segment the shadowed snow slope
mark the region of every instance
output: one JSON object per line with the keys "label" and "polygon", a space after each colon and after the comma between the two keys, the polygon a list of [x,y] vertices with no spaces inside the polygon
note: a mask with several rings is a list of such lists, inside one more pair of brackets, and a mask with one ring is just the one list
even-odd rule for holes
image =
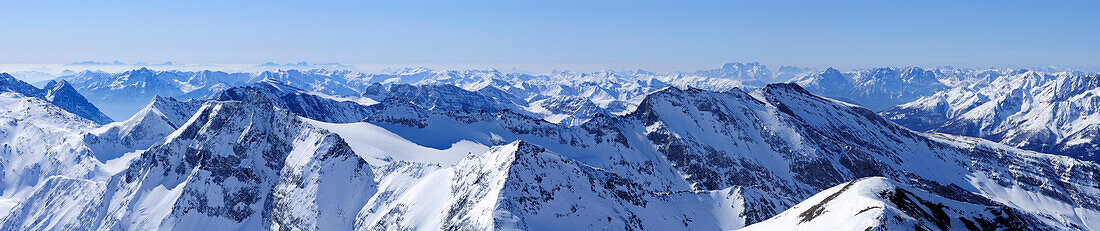
{"label": "shadowed snow slope", "polygon": [[813,196],[770,219],[741,229],[745,231],[762,230],[766,231],[781,230],[851,230],[855,231],[872,230],[1057,230],[1039,221],[1033,216],[1002,205],[992,206],[960,202],[945,198],[917,189],[911,188],[881,177],[873,177],[850,181],[823,191]]}
{"label": "shadowed snow slope", "polygon": [[0,73],[0,92],[12,92],[31,97],[39,98],[49,102],[71,113],[100,124],[105,124],[113,121],[101,112],[97,107],[89,102],[84,96],[79,93],[67,82],[63,80],[57,81],[51,81],[46,84],[43,89],[39,89],[27,83],[17,79],[6,73]]}

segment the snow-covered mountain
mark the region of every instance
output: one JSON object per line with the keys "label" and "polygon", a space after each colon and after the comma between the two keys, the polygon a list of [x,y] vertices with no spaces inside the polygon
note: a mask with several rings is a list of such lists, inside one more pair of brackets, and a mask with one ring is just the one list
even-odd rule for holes
{"label": "snow-covered mountain", "polygon": [[101,124],[109,123],[113,121],[102,113],[96,106],[92,104],[78,92],[66,81],[50,81],[41,89],[37,88],[6,73],[0,73],[0,92],[12,92],[21,94],[26,96],[39,98],[47,101],[65,110],[89,120]]}
{"label": "snow-covered mountain", "polygon": [[777,76],[772,73],[766,66],[756,62],[747,63],[731,62],[722,65],[720,68],[708,70],[702,70],[694,72],[695,75],[719,78],[734,79],[740,80],[747,85],[760,86],[770,83],[779,82],[783,80],[777,80]]}
{"label": "snow-covered mountain", "polygon": [[3,227],[14,229],[245,229],[351,229],[356,215],[376,189],[370,166],[352,150],[339,136],[311,125],[285,110],[276,110],[271,102],[257,94],[244,101],[215,101],[206,103],[183,125],[160,143],[139,154],[124,168],[105,179],[94,180],[54,177],[40,184],[2,220]]}
{"label": "snow-covered mountain", "polygon": [[[915,132],[884,119],[867,108],[815,95],[796,84],[770,84],[757,88],[739,88],[740,80],[681,74],[660,75],[645,71],[580,73],[559,72],[547,75],[504,74],[494,70],[461,72],[408,69],[382,75],[332,74],[340,77],[282,81],[297,74],[271,74],[214,89],[193,100],[154,96],[129,120],[99,126],[44,100],[13,93],[1,93],[0,128],[4,180],[0,229],[149,229],[474,230],[497,229],[548,230],[700,230],[829,228],[864,230],[868,227],[912,229],[967,229],[971,226],[1088,231],[1100,226],[1100,165],[1063,156],[1026,151],[986,140],[945,134]],[[892,94],[873,90],[899,84],[892,77],[924,82],[926,71],[867,73],[867,95]],[[964,75],[942,75],[953,84],[982,82],[969,71]],[[819,73],[823,76],[851,77],[832,69]],[[682,84],[698,84],[701,88],[677,88]],[[159,77],[181,72],[152,72]],[[903,92],[922,92],[918,86]]]}
{"label": "snow-covered mountain", "polygon": [[[58,177],[84,177],[95,172],[97,161],[93,154],[83,145],[81,132],[95,128],[95,123],[64,110],[42,99],[11,92],[0,92],[0,135],[0,178],[2,182],[0,189],[0,210],[6,213],[34,191],[35,187]],[[59,214],[64,211],[53,212]]]}
{"label": "snow-covered mountain", "polygon": [[267,79],[248,86],[230,88],[217,93],[212,99],[221,101],[232,100],[244,100],[254,94],[262,95],[273,103],[277,107],[287,110],[299,116],[321,121],[339,123],[358,122],[374,111],[369,105],[375,103],[371,101],[364,101],[337,97],[308,91],[271,79]]}
{"label": "snow-covered mountain", "polygon": [[85,144],[101,159],[114,159],[131,152],[147,149],[162,142],[164,138],[182,126],[196,112],[203,102],[198,100],[180,101],[173,98],[157,96],[140,111],[128,120],[107,124],[85,134],[84,139]]}
{"label": "snow-covered mountain", "polygon": [[[498,145],[520,140],[531,143],[636,183],[642,194],[686,196],[701,204],[679,202],[678,207],[692,211],[711,210],[705,217],[718,217],[719,223],[711,224],[709,220],[699,220],[703,227],[735,228],[765,220],[815,193],[834,185],[868,176],[889,176],[906,185],[963,203],[1010,207],[1040,217],[1041,224],[1070,229],[1086,229],[1097,215],[1094,198],[1099,195],[1084,192],[1098,186],[1090,177],[1080,178],[1063,176],[1091,176],[1099,168],[1094,164],[1068,158],[1016,150],[985,141],[951,136],[928,136],[910,131],[885,121],[869,110],[814,96],[794,85],[771,85],[749,94],[738,90],[723,93],[670,89],[653,94],[633,113],[619,117],[598,117],[578,127],[564,127],[514,113],[437,113],[407,104],[395,104],[371,116],[366,120],[415,143],[439,149],[470,141],[487,145]],[[526,203],[510,204],[503,208],[544,208],[537,198]],[[424,227],[404,222],[399,216],[378,222],[404,227]],[[651,198],[638,195],[646,203],[661,203],[674,200],[670,197]],[[645,222],[636,222],[630,228],[667,227]],[[541,198],[559,198],[556,190],[547,190]],[[424,207],[426,202],[406,202],[405,207]],[[612,215],[608,223],[617,224],[620,218]],[[424,173],[421,167],[403,172]],[[634,199],[620,198],[621,205]],[[529,195],[533,190],[527,190],[517,195]],[[408,177],[427,180],[430,176]],[[1047,174],[1067,171],[1074,174]],[[711,195],[710,199],[700,199],[701,195]],[[731,201],[716,200],[718,196]],[[691,221],[681,220],[690,227]]]}
{"label": "snow-covered mountain", "polygon": [[[57,78],[72,83],[76,89],[101,108],[110,116],[117,119],[128,118],[155,96],[171,97],[184,100],[209,98],[229,88],[249,85],[265,80],[273,80],[305,91],[334,96],[357,96],[365,93],[373,84],[426,86],[431,85],[452,85],[468,91],[481,93],[519,107],[528,107],[530,103],[553,97],[582,97],[611,113],[624,114],[632,110],[645,95],[670,86],[689,87],[720,91],[751,83],[757,86],[776,81],[766,67],[757,63],[728,63],[721,68],[693,73],[656,73],[644,71],[609,71],[585,72],[557,71],[545,74],[506,73],[492,69],[486,70],[434,70],[423,68],[406,68],[384,73],[363,73],[343,70],[331,71],[317,69],[305,71],[291,69],[250,73],[230,73],[218,71],[156,71],[144,68],[118,73],[86,71]],[[560,121],[584,121],[580,119]]]}
{"label": "snow-covered mountain", "polygon": [[882,116],[898,123],[917,130],[938,132],[984,138],[1020,148],[1075,157],[1087,160],[1100,160],[1100,140],[1095,139],[1100,121],[1100,76],[1076,72],[1047,73],[1031,71],[1021,71],[1002,75],[996,75],[991,79],[975,82],[944,91],[883,111]]}
{"label": "snow-covered mountain", "polygon": [[1003,205],[966,203],[942,197],[919,189],[915,189],[881,177],[871,177],[855,180],[826,190],[815,195],[772,218],[742,229],[747,231],[758,230],[994,230],[1058,230],[1043,223],[1033,215]]}
{"label": "snow-covered mountain", "polygon": [[453,85],[419,85],[397,84],[388,85],[375,84],[367,87],[362,96],[377,101],[381,101],[389,99],[393,99],[405,101],[415,104],[430,110],[447,111],[457,111],[461,110],[470,111],[489,111],[493,112],[500,111],[507,109],[518,110],[517,105],[510,104],[509,102],[500,102],[493,98],[479,93],[466,90]]}
{"label": "snow-covered mountain", "polygon": [[833,98],[863,106],[875,111],[880,111],[890,107],[914,100],[921,97],[931,95],[948,87],[939,81],[939,70],[929,70],[913,67],[905,68],[876,68],[845,73],[831,68],[809,75],[802,76],[790,81],[800,85],[810,91],[820,95]]}

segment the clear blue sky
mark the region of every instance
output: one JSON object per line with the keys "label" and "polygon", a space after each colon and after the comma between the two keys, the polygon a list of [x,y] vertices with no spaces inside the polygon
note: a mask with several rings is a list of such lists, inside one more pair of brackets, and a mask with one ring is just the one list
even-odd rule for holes
{"label": "clear blue sky", "polygon": [[298,61],[356,63],[528,63],[567,69],[569,64],[587,63],[615,68],[654,67],[658,69],[689,69],[715,66],[728,61],[758,61],[768,64],[851,67],[887,65],[933,66],[938,65],[982,66],[1031,65],[1100,66],[1100,1],[666,1],[387,1],[113,1],[0,1],[0,63],[60,63],[87,60],[137,62],[226,63],[294,62]]}

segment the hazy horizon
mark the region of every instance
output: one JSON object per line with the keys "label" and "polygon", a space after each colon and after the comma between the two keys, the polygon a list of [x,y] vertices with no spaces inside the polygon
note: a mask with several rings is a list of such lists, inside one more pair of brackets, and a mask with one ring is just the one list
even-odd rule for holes
{"label": "hazy horizon", "polygon": [[[307,62],[311,66],[260,66],[264,63],[199,64],[178,63],[169,61],[124,63],[120,61],[124,65],[108,64],[117,61],[95,61],[88,60],[79,62],[98,62],[104,64],[85,65],[73,64],[78,62],[60,63],[0,63],[0,73],[22,73],[33,72],[51,74],[50,78],[27,78],[21,74],[14,76],[31,82],[43,81],[62,75],[66,71],[101,71],[115,73],[144,68],[155,70],[201,71],[208,70],[231,72],[257,72],[282,69],[311,70],[316,69],[356,71],[366,73],[382,73],[403,68],[426,68],[436,70],[482,70],[493,69],[503,72],[513,73],[544,74],[556,71],[595,72],[600,71],[625,71],[642,70],[663,73],[690,72],[720,68],[724,63],[752,63],[756,61],[734,61],[704,64],[692,69],[661,68],[662,65],[622,64],[617,68],[610,68],[616,65],[596,64],[557,64],[553,65],[539,64],[464,63],[415,63],[411,64],[389,63],[371,63],[363,64],[341,63],[317,63]],[[1031,69],[1049,67],[1089,72],[1099,72],[1100,68],[1050,65],[1000,66],[965,66],[955,65],[933,66],[902,65],[898,66],[807,66],[780,64],[773,64],[758,62],[774,73],[780,67],[786,66],[805,67],[819,69],[834,68],[845,71],[885,67],[910,67],[933,68],[948,66],[959,68],[976,69],[996,68],[1001,69]],[[346,67],[335,68],[321,64],[338,64]],[[275,63],[279,65],[295,64],[299,62]],[[166,62],[171,62],[171,65],[162,65]]]}
{"label": "hazy horizon", "polygon": [[1063,66],[1094,71],[1100,69],[1100,27],[1094,26],[1100,16],[1091,11],[1100,5],[1097,1],[1034,2],[1030,1],[932,1],[910,2],[847,1],[833,2],[759,1],[649,2],[606,1],[522,2],[367,2],[345,1],[308,2],[214,1],[164,2],[100,1],[47,1],[8,1],[0,20],[0,63],[15,64],[96,61],[252,64],[300,62],[452,67],[461,65],[535,71],[552,70],[642,69],[664,71],[707,69],[732,61],[757,61],[772,66],[782,65],[851,68],[883,66],[961,66],[974,67]]}

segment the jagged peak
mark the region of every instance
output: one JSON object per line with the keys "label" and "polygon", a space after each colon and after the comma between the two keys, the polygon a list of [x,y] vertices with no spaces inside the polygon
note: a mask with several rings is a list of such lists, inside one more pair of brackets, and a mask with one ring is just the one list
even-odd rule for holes
{"label": "jagged peak", "polygon": [[761,103],[739,87],[735,87],[730,89],[718,92],[689,87],[684,90],[674,86],[670,86],[648,95],[644,98],[639,105],[645,105],[654,103],[654,100],[664,98],[671,98],[696,97],[711,94],[716,94],[732,96],[735,98],[744,99],[753,99],[754,102]]}
{"label": "jagged peak", "polygon": [[151,103],[155,103],[157,102],[168,101],[173,102],[177,101],[175,98],[171,97],[167,97],[159,95],[154,95],[153,99],[149,102]]}
{"label": "jagged peak", "polygon": [[4,72],[0,72],[0,80],[8,80],[15,79],[11,74]]}
{"label": "jagged peak", "polygon": [[[197,109],[195,113],[180,125],[180,128],[166,138],[166,140],[173,140],[177,138],[191,139],[197,136],[201,131],[209,129],[224,129],[223,126],[232,121],[240,120],[265,121],[261,123],[248,123],[257,126],[272,128],[276,128],[287,125],[274,122],[277,121],[287,121],[296,119],[298,117],[285,110],[276,108],[267,98],[252,91],[246,98],[238,100],[209,100],[205,102]],[[232,129],[241,129],[239,128],[229,128]]]}
{"label": "jagged peak", "polygon": [[307,92],[304,89],[290,85],[282,81],[275,79],[270,78],[266,78],[254,84],[249,87],[266,88],[275,90],[278,92],[282,93],[303,92]]}
{"label": "jagged peak", "polygon": [[38,94],[39,89],[7,73],[0,73],[0,90],[4,90],[15,91],[15,92],[30,96],[34,96]]}
{"label": "jagged peak", "polygon": [[155,74],[156,72],[146,67],[141,67],[141,68],[128,71],[124,72],[124,74]]}
{"label": "jagged peak", "polygon": [[744,67],[760,68],[764,66],[759,63],[760,62],[727,62],[729,63],[725,63],[720,67],[723,69],[736,69]]}
{"label": "jagged peak", "polygon": [[212,100],[217,101],[238,101],[247,105],[262,105],[268,107],[273,107],[273,102],[260,91],[254,88],[247,87],[243,88],[235,88],[224,91],[213,97]]}
{"label": "jagged peak", "polygon": [[189,102],[195,104],[201,104],[196,101],[198,100],[181,101],[173,97],[167,97],[158,95],[154,95],[153,99],[149,101],[146,105],[142,110],[143,111],[152,109],[159,110],[166,107],[173,107],[181,103]]}
{"label": "jagged peak", "polygon": [[530,160],[537,157],[541,153],[547,152],[547,150],[539,145],[522,140],[517,140],[506,144],[491,147],[484,155],[473,155],[466,158],[471,159],[485,159],[511,162],[508,164],[513,164]]}
{"label": "jagged peak", "polygon": [[54,79],[56,80],[51,80],[47,82],[44,86],[44,89],[54,88],[52,87],[58,84],[58,80]]}
{"label": "jagged peak", "polygon": [[46,84],[43,89],[47,99],[54,100],[54,98],[59,96],[64,95],[64,97],[73,97],[69,100],[75,100],[84,105],[90,105],[90,103],[74,88],[65,80],[52,80]]}
{"label": "jagged peak", "polygon": [[789,94],[794,93],[800,95],[805,95],[809,96],[818,97],[810,92],[806,90],[798,84],[794,83],[773,83],[765,86],[762,90],[765,94]]}
{"label": "jagged peak", "polygon": [[916,74],[917,75],[922,74],[927,71],[930,71],[923,68],[919,67],[907,67],[903,69],[906,74],[912,75]]}
{"label": "jagged peak", "polygon": [[75,88],[67,81],[62,79],[57,79],[55,80],[50,80],[44,87],[44,89],[49,90],[55,91],[64,90],[68,91],[70,90],[75,92]]}
{"label": "jagged peak", "polygon": [[546,149],[540,146],[530,142],[522,140],[517,140],[507,145],[510,146],[515,146],[517,149],[517,154],[523,154],[540,153],[545,151]]}

